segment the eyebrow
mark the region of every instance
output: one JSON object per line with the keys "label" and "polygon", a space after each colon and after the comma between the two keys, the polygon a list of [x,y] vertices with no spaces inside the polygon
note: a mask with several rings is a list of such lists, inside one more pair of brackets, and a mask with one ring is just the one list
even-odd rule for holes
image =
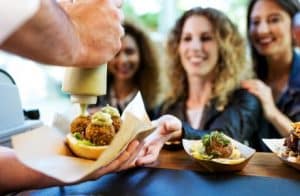
{"label": "eyebrow", "polygon": [[[267,17],[280,16],[280,17],[283,15],[277,12],[276,13],[272,13],[267,15]],[[250,18],[251,20],[260,18],[260,16],[250,16]]]}

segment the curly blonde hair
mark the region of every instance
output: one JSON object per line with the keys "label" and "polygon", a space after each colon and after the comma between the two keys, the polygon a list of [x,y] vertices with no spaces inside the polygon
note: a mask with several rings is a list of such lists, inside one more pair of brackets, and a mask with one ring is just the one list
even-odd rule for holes
{"label": "curly blonde hair", "polygon": [[206,8],[196,7],[185,12],[177,21],[168,38],[167,45],[168,62],[169,78],[171,87],[170,98],[171,102],[175,102],[182,97],[186,98],[188,94],[188,89],[187,75],[183,67],[178,53],[178,49],[183,27],[186,20],[190,17],[195,15],[206,17],[210,22],[212,24],[218,45],[218,52],[219,56],[216,68],[216,77],[213,86],[211,99],[216,99],[217,109],[222,110],[227,104],[231,93],[240,86],[240,81],[252,77],[253,73],[250,66],[247,66],[245,41],[240,34],[237,28],[230,20],[227,16],[218,10],[211,8]]}
{"label": "curly blonde hair", "polygon": [[[140,90],[144,100],[147,108],[150,109],[154,108],[156,106],[158,97],[160,91],[159,84],[159,66],[158,61],[156,56],[157,54],[153,43],[141,26],[134,25],[132,21],[126,20],[123,25],[125,31],[125,35],[130,35],[134,40],[137,44],[140,56],[140,64],[138,69],[134,76],[133,80],[137,86],[138,90]],[[108,73],[108,84],[112,84],[114,77],[111,73]]]}

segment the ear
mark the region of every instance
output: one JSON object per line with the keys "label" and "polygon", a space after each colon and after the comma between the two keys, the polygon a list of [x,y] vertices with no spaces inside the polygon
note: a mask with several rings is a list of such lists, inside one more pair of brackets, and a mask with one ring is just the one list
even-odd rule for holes
{"label": "ear", "polygon": [[294,46],[298,46],[299,48],[300,44],[300,26],[298,27],[292,27],[291,33],[292,37],[292,45]]}

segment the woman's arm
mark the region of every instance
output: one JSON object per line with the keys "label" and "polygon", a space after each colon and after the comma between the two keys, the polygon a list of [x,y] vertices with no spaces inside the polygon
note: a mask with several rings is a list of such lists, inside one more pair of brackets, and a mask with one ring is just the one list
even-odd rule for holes
{"label": "woman's arm", "polygon": [[260,100],[265,118],[277,129],[281,136],[285,137],[288,136],[290,131],[292,127],[291,126],[292,121],[276,107],[276,105],[274,101],[270,87],[261,81],[256,79],[252,79],[254,80],[243,81],[242,86],[246,89]]}

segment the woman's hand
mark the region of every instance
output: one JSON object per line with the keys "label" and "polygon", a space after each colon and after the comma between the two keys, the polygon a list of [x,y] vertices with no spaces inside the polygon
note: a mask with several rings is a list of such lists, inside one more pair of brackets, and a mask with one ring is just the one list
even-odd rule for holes
{"label": "woman's hand", "polygon": [[277,110],[272,93],[272,91],[270,87],[260,80],[256,79],[250,79],[252,80],[247,80],[242,82],[242,87],[246,89],[251,93],[257,97],[260,101],[261,102],[266,119],[271,120],[276,112],[277,112]]}
{"label": "woman's hand", "polygon": [[155,131],[146,139],[145,144],[138,157],[136,161],[136,165],[143,165],[150,164],[154,163],[157,159],[159,155],[159,153],[163,146],[165,142],[169,140],[169,139],[180,138],[182,133],[181,128],[182,130],[182,124],[180,120],[174,116],[170,115],[163,115],[158,119],[154,121],[151,122],[157,127]]}

